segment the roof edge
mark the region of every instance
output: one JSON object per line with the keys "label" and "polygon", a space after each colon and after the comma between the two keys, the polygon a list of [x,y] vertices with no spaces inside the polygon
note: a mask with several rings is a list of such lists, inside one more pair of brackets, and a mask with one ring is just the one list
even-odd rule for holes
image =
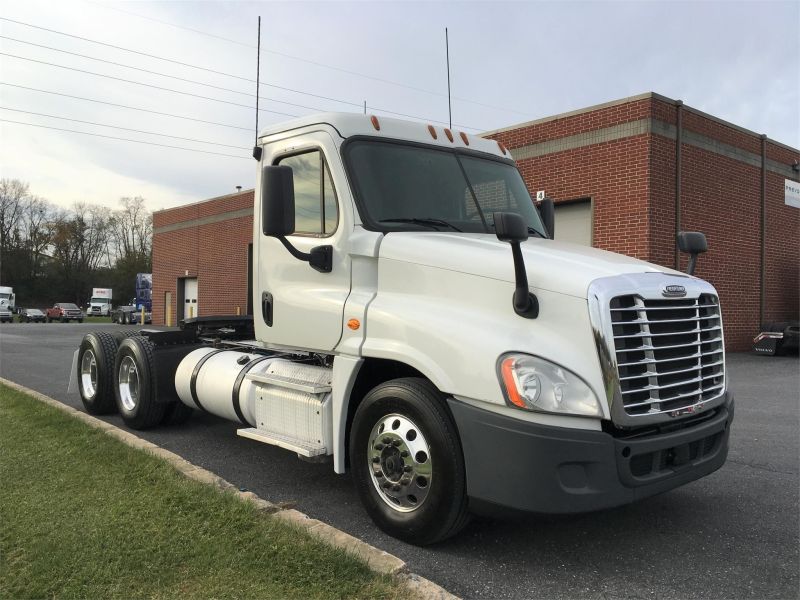
{"label": "roof edge", "polygon": [[153,215],[170,212],[176,210],[184,209],[191,206],[194,206],[226,198],[244,195],[250,193],[254,193],[254,188],[251,188],[210,198],[176,206],[153,211]]}

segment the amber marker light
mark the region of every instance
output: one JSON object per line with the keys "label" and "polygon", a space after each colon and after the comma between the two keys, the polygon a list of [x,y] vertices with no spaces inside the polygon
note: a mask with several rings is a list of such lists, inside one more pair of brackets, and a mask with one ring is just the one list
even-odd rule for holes
{"label": "amber marker light", "polygon": [[360,321],[357,319],[350,319],[347,324],[348,328],[349,328],[354,331],[359,329],[360,327]]}
{"label": "amber marker light", "polygon": [[446,135],[450,142],[452,142],[454,141],[454,137],[452,133],[449,129],[445,128],[444,131]]}
{"label": "amber marker light", "polygon": [[380,131],[380,124],[377,117],[373,114],[370,118],[372,124],[376,131]]}
{"label": "amber marker light", "polygon": [[499,140],[498,142],[498,146],[504,155],[507,153],[506,148]]}
{"label": "amber marker light", "polygon": [[460,136],[462,140],[465,145],[469,146],[469,141],[467,136],[464,132],[460,132]]}
{"label": "amber marker light", "polygon": [[519,394],[514,374],[514,368],[515,358],[510,357],[503,360],[501,364],[501,374],[507,393],[509,401],[520,408],[527,409],[528,407]]}
{"label": "amber marker light", "polygon": [[436,140],[438,136],[437,135],[435,128],[431,125],[428,125],[427,127],[430,134],[434,140]]}

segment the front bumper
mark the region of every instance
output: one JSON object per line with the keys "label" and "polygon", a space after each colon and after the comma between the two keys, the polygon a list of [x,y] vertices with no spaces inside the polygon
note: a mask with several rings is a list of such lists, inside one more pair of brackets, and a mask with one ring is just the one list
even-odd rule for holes
{"label": "front bumper", "polygon": [[517,510],[552,514],[586,512],[625,504],[672,489],[711,473],[723,465],[727,457],[730,429],[734,414],[733,394],[727,393],[725,404],[719,407],[710,418],[676,431],[626,438],[616,437],[607,432],[553,427],[517,420],[453,400],[449,404],[459,430],[466,466],[467,490],[472,508],[479,511],[498,506]]}

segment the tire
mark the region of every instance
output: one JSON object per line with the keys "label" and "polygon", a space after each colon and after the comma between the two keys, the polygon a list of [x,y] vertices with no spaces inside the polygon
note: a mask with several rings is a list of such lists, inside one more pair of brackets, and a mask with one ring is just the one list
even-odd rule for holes
{"label": "tire", "polygon": [[161,424],[167,426],[178,426],[184,424],[190,419],[194,412],[193,409],[178,401],[167,405],[167,407]]}
{"label": "tire", "polygon": [[88,414],[99,415],[108,414],[116,412],[116,404],[114,390],[114,363],[118,345],[118,340],[108,332],[92,332],[84,336],[80,346],[77,364],[77,373],[78,389],[83,404]]}
{"label": "tire", "polygon": [[451,537],[460,531],[469,521],[463,453],[458,435],[442,394],[427,380],[416,378],[402,378],[383,383],[371,390],[356,410],[351,429],[349,455],[357,492],[366,510],[377,526],[390,535],[415,545],[428,545]]}
{"label": "tire", "polygon": [[168,405],[157,402],[157,387],[153,344],[146,338],[139,336],[132,336],[122,340],[116,354],[114,373],[114,391],[118,410],[125,424],[132,429],[141,430],[150,428],[161,423]]}

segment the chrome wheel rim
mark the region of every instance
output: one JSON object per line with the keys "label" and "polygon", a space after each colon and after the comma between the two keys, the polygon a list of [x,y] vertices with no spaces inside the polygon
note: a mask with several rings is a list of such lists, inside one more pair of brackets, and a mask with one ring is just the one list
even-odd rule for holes
{"label": "chrome wheel rim", "polygon": [[134,410],[138,403],[139,395],[139,381],[138,372],[134,360],[129,356],[125,356],[120,363],[119,376],[119,393],[121,402],[124,408],[128,411]]}
{"label": "chrome wheel rim", "polygon": [[88,350],[82,355],[80,371],[81,389],[84,398],[90,399],[95,396],[97,388],[97,363],[96,358],[92,350]]}
{"label": "chrome wheel rim", "polygon": [[407,513],[418,509],[425,501],[430,491],[432,480],[432,460],[429,446],[420,428],[410,418],[397,414],[391,414],[381,418],[372,429],[369,437],[367,456],[368,466],[373,484],[382,500],[394,510]]}

